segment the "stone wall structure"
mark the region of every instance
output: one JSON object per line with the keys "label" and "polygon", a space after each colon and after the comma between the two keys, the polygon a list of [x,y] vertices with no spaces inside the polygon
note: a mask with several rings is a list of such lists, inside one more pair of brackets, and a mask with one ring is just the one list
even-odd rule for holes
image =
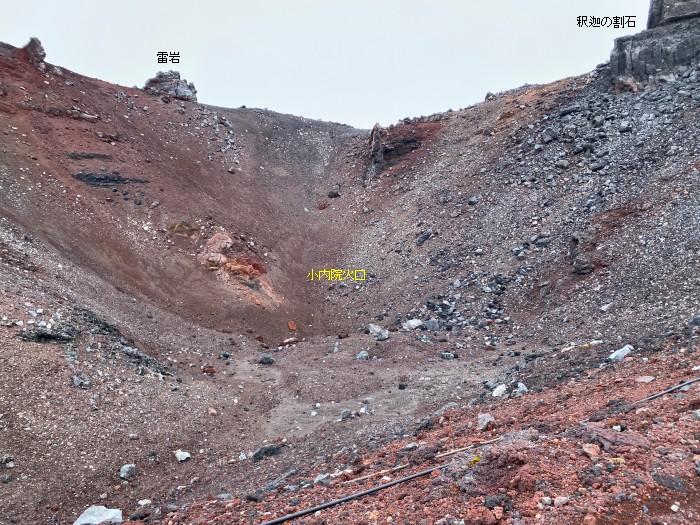
{"label": "stone wall structure", "polygon": [[637,34],[616,39],[610,60],[610,67],[613,79],[628,75],[640,80],[645,80],[652,76],[671,72],[679,66],[695,66],[700,64],[700,0],[651,0],[647,30]]}

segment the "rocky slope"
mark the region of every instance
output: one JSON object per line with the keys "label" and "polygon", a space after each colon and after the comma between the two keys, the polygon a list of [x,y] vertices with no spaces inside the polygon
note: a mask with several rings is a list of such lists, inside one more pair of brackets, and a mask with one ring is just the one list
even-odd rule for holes
{"label": "rocky slope", "polygon": [[[361,500],[303,522],[477,523],[623,522],[633,512],[637,522],[691,523],[698,513],[697,436],[692,430],[697,386],[653,405],[673,415],[625,411],[624,428],[613,414],[609,427],[577,424],[619,397],[632,401],[692,377],[696,367],[700,234],[698,150],[700,91],[697,67],[684,66],[643,80],[613,79],[607,65],[577,78],[487,96],[483,104],[368,131],[254,109],[227,109],[109,84],[49,65],[38,40],[23,49],[0,45],[0,340],[1,523],[71,523],[92,503],[123,510],[124,515],[176,523],[257,523],[343,493],[337,481],[312,484],[318,474],[392,466],[415,448],[433,450],[413,465],[478,438],[505,434],[469,475],[473,456],[456,456],[456,466],[378,499],[376,508]],[[365,269],[366,281],[310,280],[309,273],[324,268]],[[635,350],[617,369],[606,365],[611,353],[629,344]],[[493,413],[496,424],[475,432],[477,411]],[[207,504],[186,504],[223,491],[232,494]],[[424,418],[445,406],[453,410],[431,422]],[[589,461],[584,444],[604,447]],[[633,475],[642,479],[644,489],[627,486]],[[680,504],[675,513],[661,496]],[[191,456],[179,462],[176,450]]]}
{"label": "rocky slope", "polygon": [[700,415],[697,388],[689,384],[661,398],[635,404],[665,386],[684,382],[700,369],[687,352],[697,353],[697,342],[686,339],[664,344],[662,349],[634,354],[617,366],[595,369],[538,395],[526,394],[521,398],[481,403],[432,415],[413,431],[378,451],[366,447],[342,450],[319,464],[291,471],[260,492],[243,495],[218,494],[170,513],[170,523],[263,523],[434,468],[432,473],[385,489],[377,493],[301,517],[290,523],[376,523],[461,525],[597,523],[694,523],[698,520],[700,461],[698,444]]}

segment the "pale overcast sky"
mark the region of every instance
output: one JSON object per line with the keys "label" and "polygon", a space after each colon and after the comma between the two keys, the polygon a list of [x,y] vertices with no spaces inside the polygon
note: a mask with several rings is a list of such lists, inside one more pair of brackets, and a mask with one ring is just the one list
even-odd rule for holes
{"label": "pale overcast sky", "polygon": [[[245,105],[369,128],[376,122],[386,126],[408,116],[418,116],[467,106],[483,100],[487,91],[499,92],[525,84],[544,83],[587,72],[608,59],[615,37],[638,32],[646,27],[649,0],[253,0],[200,0],[193,2],[150,0],[120,0],[114,3],[91,0],[26,0],[3,3],[0,19],[0,40],[21,47],[34,35],[41,39],[47,53],[47,61],[85,75],[127,86],[142,86],[157,70],[176,69],[198,89],[198,102],[229,107]],[[577,28],[576,19],[581,15],[601,17],[636,16],[636,28]],[[180,52],[180,64],[158,64],[156,52]]]}

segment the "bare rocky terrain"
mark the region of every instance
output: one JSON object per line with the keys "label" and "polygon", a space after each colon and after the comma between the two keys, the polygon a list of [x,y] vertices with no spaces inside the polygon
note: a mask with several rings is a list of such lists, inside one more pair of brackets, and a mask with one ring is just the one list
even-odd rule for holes
{"label": "bare rocky terrain", "polygon": [[[478,448],[449,456],[452,466],[374,495],[297,519],[296,523],[586,523],[696,523],[700,514],[699,386],[695,383],[639,405],[631,403],[699,376],[700,268],[700,69],[682,64],[642,79],[613,77],[607,64],[579,77],[490,95],[476,106],[366,130],[250,108],[227,109],[197,103],[193,84],[165,74],[144,90],[113,85],[47,64],[39,41],[24,48],[0,47],[0,524],[73,523],[92,504],[122,511],[124,520],[170,523],[262,523],[438,464],[439,454],[471,444]],[[313,270],[365,269],[366,280],[313,280]],[[348,484],[353,478],[377,472],[370,480]]]}

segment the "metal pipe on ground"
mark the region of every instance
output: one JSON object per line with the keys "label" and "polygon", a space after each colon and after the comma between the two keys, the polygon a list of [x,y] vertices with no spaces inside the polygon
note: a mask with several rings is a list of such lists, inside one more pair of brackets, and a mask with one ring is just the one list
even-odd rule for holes
{"label": "metal pipe on ground", "polygon": [[360,497],[371,494],[390,487],[428,474],[437,470],[443,469],[452,464],[451,462],[428,469],[372,488],[367,490],[338,499],[327,502],[323,504],[288,515],[265,522],[259,525],[274,525],[283,523],[287,521],[307,515]]}
{"label": "metal pipe on ground", "polygon": [[[393,486],[428,474],[436,470],[444,469],[452,464],[452,462],[428,469],[387,483],[373,488],[338,499],[304,510],[269,521],[265,522],[259,525],[277,525],[288,521],[297,518],[355,499],[365,496]],[[695,378],[682,383],[663,391],[631,403],[632,405],[649,401],[657,398],[691,384],[700,381],[700,378]],[[475,445],[488,443],[498,441],[501,437],[493,440],[470,445],[470,446],[447,453],[445,455],[452,454],[470,448]],[[582,423],[589,421],[590,420],[586,419],[580,422]]]}

